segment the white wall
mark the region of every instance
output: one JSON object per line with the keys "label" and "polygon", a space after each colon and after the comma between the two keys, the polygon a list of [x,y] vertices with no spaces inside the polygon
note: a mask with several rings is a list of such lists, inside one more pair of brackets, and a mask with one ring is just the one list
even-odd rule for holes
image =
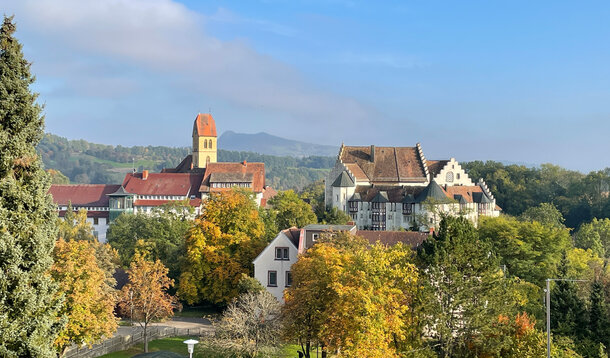
{"label": "white wall", "polygon": [[[283,292],[286,287],[286,272],[291,270],[291,266],[297,261],[297,249],[286,235],[281,231],[276,238],[264,249],[254,261],[254,277],[273,295],[281,302],[284,303]],[[289,260],[276,260],[275,255],[275,247],[287,247],[289,251]],[[268,275],[269,271],[277,271],[277,286],[273,287],[268,285]]]}

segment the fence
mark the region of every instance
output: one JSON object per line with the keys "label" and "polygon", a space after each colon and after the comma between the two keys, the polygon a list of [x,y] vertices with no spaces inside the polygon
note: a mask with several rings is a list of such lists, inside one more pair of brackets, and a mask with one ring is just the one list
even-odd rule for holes
{"label": "fence", "polygon": [[[119,351],[125,350],[137,344],[142,343],[144,338],[143,334],[143,330],[139,330],[131,335],[114,337],[92,346],[91,348],[85,347],[78,347],[74,346],[68,349],[63,357],[67,358],[91,358],[98,357],[102,355]],[[147,329],[147,338],[149,342],[154,339],[179,336],[195,336],[200,337],[213,335],[213,329],[209,328],[189,328],[159,327],[152,326]]]}

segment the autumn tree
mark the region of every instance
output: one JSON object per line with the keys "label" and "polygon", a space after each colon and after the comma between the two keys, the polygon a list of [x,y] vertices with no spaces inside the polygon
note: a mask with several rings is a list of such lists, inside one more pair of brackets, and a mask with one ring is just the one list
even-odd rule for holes
{"label": "autumn tree", "polygon": [[269,205],[273,208],[269,210],[276,212],[276,221],[277,225],[280,230],[286,229],[292,227],[296,227],[301,228],[309,224],[317,223],[316,215],[314,213],[310,205],[305,202],[292,190],[288,190],[279,193],[271,199],[269,201]]}
{"label": "autumn tree", "polygon": [[167,277],[168,270],[158,259],[154,261],[147,259],[146,255],[136,252],[128,270],[129,281],[122,289],[120,293],[120,307],[124,313],[129,312],[133,319],[135,319],[142,328],[144,335],[144,344],[145,352],[148,352],[148,346],[147,329],[152,320],[158,319],[162,319],[173,316],[173,305],[177,302],[174,297],[168,294],[167,291],[173,284],[173,280]]}
{"label": "autumn tree", "polygon": [[327,238],[323,238],[292,266],[293,285],[286,290],[284,311],[286,336],[297,339],[305,357],[310,357],[312,344],[318,342],[330,351],[337,351],[346,356],[362,356],[373,357],[398,356],[401,351],[412,348],[414,336],[417,341],[421,335],[415,332],[417,316],[414,312],[413,300],[417,290],[418,274],[412,260],[411,249],[400,244],[389,248],[378,244],[369,248],[364,240],[345,233],[339,233]]}
{"label": "autumn tree", "polygon": [[4,17],[0,30],[0,357],[55,357],[53,344],[63,322],[58,316],[61,303],[56,294],[57,289],[48,272],[52,265],[52,254],[56,236],[56,212],[49,193],[50,179],[42,168],[42,163],[35,150],[43,134],[43,118],[41,114],[41,106],[36,103],[37,94],[31,92],[29,86],[34,83],[34,77],[30,72],[30,63],[23,57],[22,46],[14,36],[16,29],[12,17]]}
{"label": "autumn tree", "polygon": [[66,241],[59,239],[56,244],[54,252],[55,261],[51,270],[52,277],[59,286],[59,293],[65,297],[61,313],[67,316],[68,322],[55,341],[55,345],[61,355],[72,344],[82,345],[95,343],[104,337],[110,337],[116,329],[117,323],[114,313],[116,298],[116,293],[108,289],[105,282],[105,272],[97,264],[95,247],[89,241]]}
{"label": "autumn tree", "polygon": [[250,193],[244,191],[233,190],[214,194],[202,204],[202,213],[195,221],[187,236],[186,243],[186,253],[184,269],[180,277],[178,295],[190,304],[207,301],[217,304],[227,304],[238,294],[237,285],[243,273],[251,275],[253,270],[252,261],[265,246],[264,233],[264,226],[257,207]]}

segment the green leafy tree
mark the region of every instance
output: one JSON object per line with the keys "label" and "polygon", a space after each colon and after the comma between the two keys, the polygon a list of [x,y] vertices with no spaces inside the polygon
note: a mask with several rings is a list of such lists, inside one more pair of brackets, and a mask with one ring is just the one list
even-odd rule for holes
{"label": "green leafy tree", "polygon": [[50,181],[34,148],[43,135],[43,120],[40,107],[36,102],[37,95],[31,92],[29,86],[35,82],[30,72],[30,63],[23,57],[21,45],[14,36],[16,28],[11,17],[4,17],[0,30],[0,323],[0,357],[55,357],[53,343],[64,321],[58,315],[61,305],[56,295],[57,287],[53,282],[48,272],[53,262],[52,256],[57,230],[56,225],[57,215],[48,192]]}
{"label": "green leafy tree", "polygon": [[194,222],[192,218],[191,207],[178,202],[165,205],[154,209],[152,214],[141,213],[135,214],[122,214],[110,224],[107,234],[107,239],[110,245],[119,252],[120,259],[122,266],[128,266],[134,256],[138,240],[143,240],[152,259],[159,259],[169,270],[168,276],[176,281],[180,276],[185,248],[185,241],[189,230]]}
{"label": "green leafy tree", "polygon": [[300,199],[298,195],[292,190],[281,192],[268,201],[274,212],[276,213],[276,221],[277,225],[280,230],[286,229],[292,227],[296,227],[301,228],[309,224],[317,223],[316,217],[310,205]]}
{"label": "green leafy tree", "polygon": [[575,236],[575,245],[580,248],[587,249],[591,249],[601,257],[608,257],[608,253],[610,253],[610,219],[606,218],[601,220],[593,219],[590,223],[586,223],[581,226]]}
{"label": "green leafy tree", "polygon": [[520,217],[522,220],[529,221],[536,221],[541,223],[541,224],[557,228],[565,228],[564,223],[565,219],[563,217],[561,213],[553,204],[549,203],[542,203],[535,207],[529,208],[522,213]]}
{"label": "green leafy tree", "polygon": [[563,252],[571,248],[571,238],[567,229],[562,229],[536,222],[520,221],[514,218],[505,216],[494,218],[485,217],[480,218],[478,231],[480,237],[492,243],[493,250],[500,258],[500,264],[505,265],[508,275],[515,276],[542,287],[546,278],[554,276]]}
{"label": "green leafy tree", "polygon": [[212,194],[203,204],[202,213],[195,221],[194,225],[189,232],[186,241],[186,254],[184,266],[180,279],[178,295],[190,304],[202,302],[211,302],[215,304],[225,305],[238,295],[238,283],[244,273],[252,275],[253,269],[252,261],[262,250],[266,244],[264,237],[264,225],[259,215],[259,211],[250,192],[235,190]]}

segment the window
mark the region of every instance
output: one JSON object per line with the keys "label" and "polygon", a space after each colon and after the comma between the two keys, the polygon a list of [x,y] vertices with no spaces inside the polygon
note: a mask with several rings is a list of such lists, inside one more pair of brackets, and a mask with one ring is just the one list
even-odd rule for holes
{"label": "window", "polygon": [[285,284],[286,287],[290,287],[292,284],[292,276],[291,271],[286,271]]}
{"label": "window", "polygon": [[212,141],[210,138],[209,143],[209,148],[212,149]]}
{"label": "window", "polygon": [[93,219],[93,224],[95,225],[99,225],[99,218],[95,217]]}
{"label": "window", "polygon": [[204,148],[206,148],[207,150],[208,144],[207,146],[207,142],[208,141],[204,140]]}
{"label": "window", "polygon": [[277,287],[277,271],[268,271],[268,287]]}
{"label": "window", "polygon": [[460,173],[457,173],[456,176],[456,177],[459,181],[460,177]]}
{"label": "window", "polygon": [[275,250],[275,260],[289,260],[289,249],[286,247],[276,247]]}
{"label": "window", "polygon": [[446,182],[452,182],[454,181],[454,177],[453,172],[452,173],[451,171],[446,173]]}
{"label": "window", "polygon": [[318,233],[314,233],[313,235],[312,233],[312,240],[314,241],[318,240],[319,236],[319,235]]}

